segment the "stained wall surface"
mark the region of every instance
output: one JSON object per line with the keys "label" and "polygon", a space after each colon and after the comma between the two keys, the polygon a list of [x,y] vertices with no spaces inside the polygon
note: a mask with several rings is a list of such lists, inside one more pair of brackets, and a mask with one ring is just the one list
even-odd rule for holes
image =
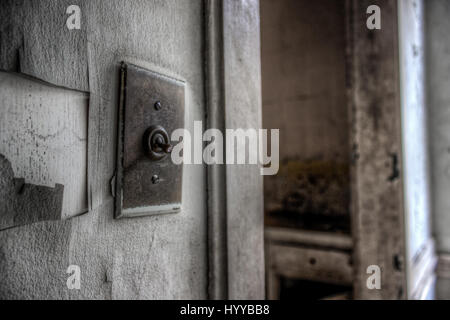
{"label": "stained wall surface", "polygon": [[23,178],[28,183],[50,187],[60,184],[64,186],[61,217],[62,219],[82,214],[88,210],[87,176],[87,147],[89,94],[82,92],[59,88],[14,74],[0,72],[0,97],[3,106],[0,116],[0,154],[6,157],[11,164],[16,178]]}
{"label": "stained wall surface", "polygon": [[345,25],[345,2],[324,0],[316,1],[300,1],[296,0],[278,1],[263,0],[261,4],[263,123],[264,128],[280,128],[280,170],[278,175],[264,178],[266,223],[286,226],[311,227],[331,225],[339,229],[349,231],[349,136],[346,94]]}
{"label": "stained wall surface", "polygon": [[[81,30],[69,30],[66,26],[66,9],[73,2],[41,0],[37,1],[3,1],[0,13],[0,70],[23,73],[53,85],[89,93],[88,154],[87,160],[88,174],[89,213],[64,221],[42,222],[16,227],[0,232],[0,298],[76,299],[81,298],[108,299],[190,299],[205,298],[207,294],[207,265],[205,168],[201,165],[185,167],[183,179],[183,211],[178,214],[119,220],[113,220],[114,203],[110,187],[115,168],[118,73],[120,61],[124,60],[152,70],[173,76],[186,82],[186,128],[192,131],[193,121],[204,119],[203,2],[199,0],[189,1],[76,1],[81,9]],[[81,290],[69,290],[66,285],[68,265],[78,265],[81,270]],[[41,87],[43,105],[51,101],[50,90]],[[33,108],[35,102],[31,101],[29,108]],[[50,120],[57,115],[48,114]]]}

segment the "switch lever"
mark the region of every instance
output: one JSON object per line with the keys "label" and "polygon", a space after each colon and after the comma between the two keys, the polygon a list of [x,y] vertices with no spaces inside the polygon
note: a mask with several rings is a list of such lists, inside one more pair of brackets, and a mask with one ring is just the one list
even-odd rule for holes
{"label": "switch lever", "polygon": [[151,159],[156,161],[164,159],[166,156],[172,152],[173,146],[171,145],[169,136],[166,131],[162,126],[152,126],[145,131],[143,142],[147,153],[147,154]]}
{"label": "switch lever", "polygon": [[169,143],[165,143],[163,137],[159,136],[158,136],[155,141],[156,146],[160,148],[166,153],[171,153],[173,148],[173,146]]}

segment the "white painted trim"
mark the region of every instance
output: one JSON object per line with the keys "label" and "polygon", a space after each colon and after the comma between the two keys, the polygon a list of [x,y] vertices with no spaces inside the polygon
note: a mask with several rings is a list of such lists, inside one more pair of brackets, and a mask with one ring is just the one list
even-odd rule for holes
{"label": "white painted trim", "polygon": [[420,300],[425,299],[428,295],[430,289],[436,278],[435,271],[437,263],[437,258],[435,254],[435,248],[434,241],[430,238],[429,240],[418,256],[416,261],[412,262],[410,268],[409,273],[410,281],[412,282],[407,285],[411,288],[411,294],[409,295],[409,299],[416,300]]}

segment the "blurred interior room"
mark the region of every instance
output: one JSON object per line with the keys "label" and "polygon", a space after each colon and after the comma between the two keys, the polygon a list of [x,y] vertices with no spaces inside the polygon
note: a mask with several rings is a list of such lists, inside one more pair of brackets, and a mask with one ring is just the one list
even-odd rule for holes
{"label": "blurred interior room", "polygon": [[[448,34],[450,1],[407,1],[290,0],[280,1],[262,0],[260,4],[263,128],[280,128],[280,171],[277,175],[264,178],[266,284],[267,297],[271,299],[399,299],[449,299],[449,205],[448,200],[449,182],[450,38]],[[377,5],[381,8],[381,29],[370,30],[366,23],[369,5]],[[381,269],[381,289],[369,289],[367,283],[373,264]]]}

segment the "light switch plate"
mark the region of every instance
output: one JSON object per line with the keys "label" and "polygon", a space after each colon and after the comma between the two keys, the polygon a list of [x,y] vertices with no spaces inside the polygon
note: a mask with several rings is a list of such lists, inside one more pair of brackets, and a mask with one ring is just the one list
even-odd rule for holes
{"label": "light switch plate", "polygon": [[151,159],[147,152],[145,134],[148,128],[155,126],[159,126],[165,129],[170,139],[171,133],[176,129],[184,127],[185,92],[185,86],[184,82],[151,71],[128,63],[122,63],[120,73],[120,95],[117,156],[117,169],[115,179],[115,217],[120,218],[179,212],[181,208],[182,192],[182,165],[177,165],[172,162],[170,153],[160,160]]}

